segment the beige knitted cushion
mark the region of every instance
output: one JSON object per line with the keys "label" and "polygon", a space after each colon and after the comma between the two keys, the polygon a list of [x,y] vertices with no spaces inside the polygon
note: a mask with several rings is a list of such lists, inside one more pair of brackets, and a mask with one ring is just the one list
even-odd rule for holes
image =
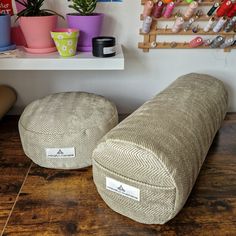
{"label": "beige knitted cushion", "polygon": [[191,191],[213,139],[223,120],[227,109],[227,92],[222,82],[210,76],[197,74],[189,74],[178,79],[165,90],[142,106],[135,112],[113,129],[103,138],[93,153],[93,169],[94,181],[99,193],[108,206],[117,212],[141,223],[154,224],[162,224],[173,218],[183,207]]}
{"label": "beige knitted cushion", "polygon": [[43,167],[53,168],[68,169],[82,168],[91,165],[92,159],[92,152],[96,146],[97,142],[112,128],[117,124],[118,120],[117,111],[115,105],[103,97],[93,94],[78,92],[62,93],[54,94],[33,102],[27,106],[20,118],[19,125],[20,136],[25,154],[37,164]]}

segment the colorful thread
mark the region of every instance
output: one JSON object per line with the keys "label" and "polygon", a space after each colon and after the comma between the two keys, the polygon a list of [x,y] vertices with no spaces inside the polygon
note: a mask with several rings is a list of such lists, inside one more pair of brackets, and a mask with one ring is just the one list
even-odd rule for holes
{"label": "colorful thread", "polygon": [[204,30],[203,28],[204,32],[208,32],[211,28],[213,25],[215,21],[215,18],[214,17],[210,18],[210,19],[207,24],[204,28]]}
{"label": "colorful thread", "polygon": [[156,18],[160,18],[162,15],[163,10],[165,5],[162,1],[158,1],[158,2],[154,4],[153,10],[152,12],[152,16]]}
{"label": "colorful thread", "polygon": [[212,44],[209,46],[212,48],[217,48],[222,44],[224,43],[224,38],[223,37],[219,35],[219,37],[218,35],[215,39],[214,37]]}
{"label": "colorful thread", "polygon": [[150,16],[154,5],[153,1],[147,1],[144,6],[143,16],[146,17],[146,16]]}
{"label": "colorful thread", "polygon": [[188,18],[192,17],[194,13],[198,6],[198,3],[195,1],[193,1],[193,3],[192,1],[184,14],[184,17],[188,19]]}
{"label": "colorful thread", "polygon": [[208,17],[212,16],[215,11],[219,6],[219,3],[217,2],[213,4],[213,5],[207,13],[207,16],[210,16]]}
{"label": "colorful thread", "polygon": [[183,17],[177,17],[177,18],[172,28],[172,32],[176,33],[180,31],[184,23],[184,21]]}
{"label": "colorful thread", "polygon": [[227,24],[224,30],[225,32],[229,32],[235,27],[236,21],[236,16],[234,16]]}
{"label": "colorful thread", "polygon": [[173,11],[175,7],[175,3],[174,2],[170,2],[170,4],[169,2],[165,10],[163,15],[165,18],[169,18],[172,14]]}
{"label": "colorful thread", "polygon": [[194,38],[194,39],[190,41],[189,45],[191,48],[195,48],[198,47],[203,44],[203,38],[199,37],[198,37]]}
{"label": "colorful thread", "polygon": [[216,33],[220,31],[223,27],[227,21],[227,18],[225,17],[221,17],[213,29],[214,32]]}
{"label": "colorful thread", "polygon": [[150,31],[152,21],[152,17],[148,16],[147,15],[144,19],[142,27],[142,32],[145,33],[149,33]]}
{"label": "colorful thread", "polygon": [[233,2],[230,0],[223,0],[225,1],[221,4],[216,13],[217,16],[220,17],[227,15],[227,14],[233,5]]}

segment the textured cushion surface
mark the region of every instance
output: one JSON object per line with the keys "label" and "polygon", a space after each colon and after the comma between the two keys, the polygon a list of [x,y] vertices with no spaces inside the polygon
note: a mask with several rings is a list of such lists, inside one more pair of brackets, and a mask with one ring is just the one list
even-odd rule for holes
{"label": "textured cushion surface", "polygon": [[[173,218],[181,209],[188,198],[213,139],[223,120],[227,109],[227,92],[222,82],[210,76],[197,74],[189,74],[178,79],[165,90],[142,106],[107,134],[100,142],[93,154],[93,171],[94,179],[98,192],[107,204],[115,211],[139,222],[150,224],[162,224]],[[113,182],[108,184],[110,178]]]}
{"label": "textured cushion surface", "polygon": [[[19,128],[22,144],[26,155],[32,159],[35,163],[45,167],[66,169],[81,168],[91,165],[91,160],[92,152],[96,145],[99,139],[103,137],[107,132],[117,124],[118,120],[117,111],[115,105],[103,97],[98,95],[80,92],[70,92],[66,93],[60,93],[51,95],[33,102],[26,107],[19,121]],[[57,149],[71,148],[71,147],[75,148],[75,158],[49,158],[46,154],[46,149],[54,148]]]}

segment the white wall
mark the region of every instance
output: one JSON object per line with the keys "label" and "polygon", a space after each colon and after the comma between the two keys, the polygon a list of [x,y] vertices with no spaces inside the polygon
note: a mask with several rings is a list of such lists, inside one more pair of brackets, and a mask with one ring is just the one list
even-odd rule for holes
{"label": "white wall", "polygon": [[[96,11],[106,13],[104,29],[103,35],[113,35],[117,36],[118,41],[124,45],[125,61],[125,71],[79,71],[63,72],[51,71],[47,72],[37,71],[32,72],[30,71],[9,71],[1,72],[0,83],[8,84],[14,87],[18,93],[18,101],[12,113],[20,112],[23,107],[33,100],[54,92],[78,90],[92,92],[103,95],[113,100],[117,105],[120,113],[128,113],[133,111],[145,101],[163,89],[179,76],[191,72],[207,73],[217,77],[225,82],[230,92],[230,111],[236,111],[236,99],[235,95],[236,87],[236,70],[235,66],[236,50],[229,53],[225,53],[220,50],[151,50],[148,54],[137,48],[138,41],[142,41],[142,37],[138,35],[141,24],[139,17],[142,8],[139,0],[124,0],[123,4],[115,3],[100,3]],[[54,9],[60,12],[71,11],[62,5],[58,4],[59,0],[51,0],[50,4],[58,7]],[[66,1],[60,0],[61,3]]]}

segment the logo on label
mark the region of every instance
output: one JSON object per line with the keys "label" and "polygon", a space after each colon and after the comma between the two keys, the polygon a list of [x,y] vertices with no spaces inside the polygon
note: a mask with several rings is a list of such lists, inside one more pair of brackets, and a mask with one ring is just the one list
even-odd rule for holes
{"label": "logo on label", "polygon": [[58,150],[57,155],[64,155],[64,154],[61,150],[60,148],[59,151]]}
{"label": "logo on label", "polygon": [[71,148],[46,148],[45,150],[46,152],[46,156],[49,158],[74,158],[75,156],[75,148],[73,147],[69,147]]}
{"label": "logo on label", "polygon": [[132,199],[138,201],[140,201],[140,189],[137,188],[120,182],[116,180],[109,177],[106,177],[106,189],[110,191],[114,192],[121,195]]}
{"label": "logo on label", "polygon": [[121,184],[120,187],[118,187],[119,190],[125,192],[124,188],[123,188]]}

